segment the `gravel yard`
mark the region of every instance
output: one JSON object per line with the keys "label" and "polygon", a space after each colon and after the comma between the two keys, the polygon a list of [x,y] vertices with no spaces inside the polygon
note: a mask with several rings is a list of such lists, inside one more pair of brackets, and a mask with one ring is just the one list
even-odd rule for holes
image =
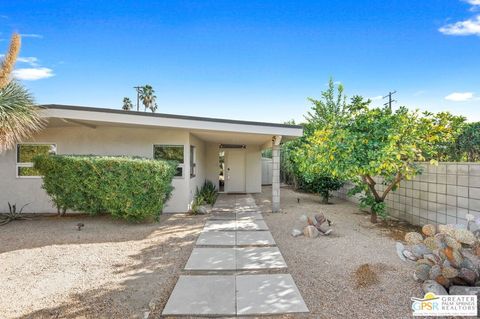
{"label": "gravel yard", "polygon": [[[369,221],[369,215],[360,212],[357,205],[342,200],[332,199],[333,205],[322,205],[318,196],[295,192],[288,188],[282,188],[281,203],[282,213],[275,214],[269,213],[265,214],[265,219],[275,240],[287,263],[289,269],[311,313],[308,317],[315,318],[412,318],[410,296],[423,297],[423,293],[419,284],[414,281],[412,275],[415,265],[400,261],[395,252],[395,241],[392,237],[403,237],[394,230],[387,228],[374,226]],[[290,234],[293,226],[302,214],[312,215],[322,211],[333,223],[333,232],[330,236],[311,239],[301,236],[294,239]],[[270,210],[271,188],[265,187],[262,193],[254,196],[259,206],[265,211]],[[296,201],[300,197],[300,204]]]}
{"label": "gravel yard", "polygon": [[[140,318],[153,307],[149,318],[158,318],[190,254],[196,239],[204,224],[205,216],[179,215],[163,215],[160,223],[130,224],[105,217],[71,216],[63,217],[39,217],[26,221],[16,221],[0,228],[0,307],[3,318]],[[334,205],[322,205],[318,196],[295,192],[288,188],[282,188],[282,214],[264,213],[267,224],[311,313],[306,318],[411,318],[410,296],[422,297],[421,287],[412,279],[413,265],[400,261],[396,255],[394,239],[404,236],[389,228],[374,226],[369,222],[369,216],[360,212],[356,205],[340,200],[333,199]],[[313,239],[290,237],[290,230],[302,214],[312,214],[321,211],[334,223],[332,236]],[[263,193],[254,196],[259,206],[266,212],[270,209],[271,189],[265,186]],[[79,232],[76,226],[80,222],[86,226]]]}
{"label": "gravel yard", "polygon": [[[157,308],[151,313],[152,317],[164,306],[183,266],[188,258],[198,234],[203,227],[204,217],[180,215],[162,215],[160,223],[130,224],[105,217],[78,216],[74,217],[39,217],[26,221],[16,221],[0,228],[0,306],[1,318],[143,318],[145,312],[149,310],[149,304]],[[84,228],[78,232],[76,225],[80,222],[85,224]]]}

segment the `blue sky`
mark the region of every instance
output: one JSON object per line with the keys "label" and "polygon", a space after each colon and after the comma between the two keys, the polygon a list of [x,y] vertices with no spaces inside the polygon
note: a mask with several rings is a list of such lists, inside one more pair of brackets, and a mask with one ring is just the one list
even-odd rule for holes
{"label": "blue sky", "polygon": [[156,90],[159,112],[279,122],[291,119],[301,120],[303,115],[310,107],[306,97],[319,97],[330,76],[344,84],[347,95],[359,94],[373,99],[373,105],[382,105],[379,97],[391,90],[397,90],[396,98],[400,105],[434,111],[448,110],[465,116],[472,121],[480,121],[480,0],[416,0],[278,1],[139,1],[16,1],[0,1],[0,50],[5,52],[11,32],[16,31],[24,35],[20,60],[15,75],[32,91],[38,102],[120,108],[125,95],[135,100],[134,85],[151,84]]}

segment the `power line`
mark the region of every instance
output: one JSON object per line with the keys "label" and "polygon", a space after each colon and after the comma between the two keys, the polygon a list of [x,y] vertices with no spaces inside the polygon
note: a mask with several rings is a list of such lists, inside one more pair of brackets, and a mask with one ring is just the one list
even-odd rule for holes
{"label": "power line", "polygon": [[391,111],[392,105],[393,102],[397,102],[396,100],[392,99],[392,95],[398,92],[396,90],[392,92],[390,92],[385,96],[382,97],[382,99],[384,99],[388,97],[388,102],[384,103],[384,106],[388,106]]}

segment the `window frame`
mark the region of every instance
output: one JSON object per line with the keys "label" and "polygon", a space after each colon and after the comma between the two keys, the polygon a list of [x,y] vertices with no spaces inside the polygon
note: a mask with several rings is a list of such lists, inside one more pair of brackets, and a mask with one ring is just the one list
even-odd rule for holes
{"label": "window frame", "polygon": [[55,150],[55,155],[58,154],[58,147],[56,143],[42,142],[24,142],[22,143],[17,143],[15,149],[15,174],[17,179],[39,179],[43,178],[43,176],[37,175],[27,176],[23,176],[19,175],[19,168],[22,167],[32,168],[33,166],[33,162],[25,162],[21,163],[17,160],[19,160],[19,146],[24,145],[47,145],[54,146]]}
{"label": "window frame", "polygon": [[155,159],[155,147],[182,147],[183,151],[183,163],[179,163],[177,166],[177,168],[181,168],[182,170],[182,175],[180,176],[175,176],[172,178],[177,179],[184,179],[185,177],[185,145],[179,144],[153,144],[152,149],[152,158]]}
{"label": "window frame", "polygon": [[195,178],[196,176],[196,159],[197,161],[196,154],[196,146],[191,144],[189,149],[190,151],[190,159],[189,163],[190,171],[190,178]]}

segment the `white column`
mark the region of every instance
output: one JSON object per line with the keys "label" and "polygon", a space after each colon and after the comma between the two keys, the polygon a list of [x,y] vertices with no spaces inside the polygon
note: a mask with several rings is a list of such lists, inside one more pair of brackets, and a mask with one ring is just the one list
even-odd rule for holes
{"label": "white column", "polygon": [[272,140],[272,212],[280,212],[280,146],[281,136],[275,136]]}

